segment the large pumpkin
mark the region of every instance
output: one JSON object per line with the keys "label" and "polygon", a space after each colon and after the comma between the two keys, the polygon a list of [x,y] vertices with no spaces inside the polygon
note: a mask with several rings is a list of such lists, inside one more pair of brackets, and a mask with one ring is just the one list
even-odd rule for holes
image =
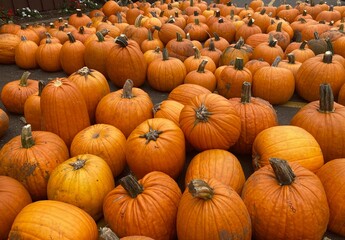
{"label": "large pumpkin", "polygon": [[42,92],[40,101],[42,118],[42,129],[48,131],[52,132],[60,136],[65,142],[68,147],[69,147],[74,137],[78,132],[87,127],[90,126],[90,121],[86,104],[83,96],[81,92],[75,84],[66,78],[56,78],[48,83],[44,88]]}
{"label": "large pumpkin", "polygon": [[0,34],[0,63],[3,64],[11,64],[15,63],[15,49],[19,44],[21,40],[20,37],[14,34],[10,33],[4,33]]}
{"label": "large pumpkin", "polygon": [[171,240],[176,238],[176,216],[179,202],[182,194],[180,189],[175,181],[165,173],[155,171],[148,174],[143,178],[138,181],[130,175],[120,180],[121,185],[119,185],[109,193],[104,200],[103,209],[105,221],[114,232],[120,237],[135,235],[142,235],[150,237],[156,240]]}
{"label": "large pumpkin", "polygon": [[51,173],[47,186],[47,196],[49,200],[56,200],[72,204],[86,211],[96,221],[100,219],[103,213],[102,207],[104,198],[115,186],[114,179],[110,168],[105,160],[93,154],[82,154],[71,158],[58,165]]}
{"label": "large pumpkin", "polygon": [[325,192],[321,182],[315,174],[303,167],[297,163],[290,163],[290,166],[287,161],[275,158],[271,158],[269,163],[273,166],[268,165],[253,173],[246,182],[242,191],[242,198],[248,210],[251,217],[253,229],[253,237],[258,240],[263,239],[291,240],[300,239],[322,239],[327,228],[327,224],[329,220],[329,209]]}
{"label": "large pumpkin", "polygon": [[153,103],[148,94],[143,90],[139,88],[133,87],[133,81],[130,79],[128,79],[122,89],[110,93],[103,97],[98,104],[96,110],[96,123],[103,123],[112,125],[122,131],[126,138],[130,135],[134,128],[147,119],[152,118],[153,114],[152,109]]}
{"label": "large pumpkin", "polygon": [[23,185],[15,179],[7,176],[0,176],[0,209],[2,216],[0,219],[0,240],[6,240],[12,225],[15,218],[18,214],[24,207],[32,202],[30,195]]}
{"label": "large pumpkin", "polygon": [[345,161],[344,157],[339,159],[334,159],[328,162],[319,169],[316,174],[320,179],[322,183],[326,193],[330,210],[330,217],[328,225],[328,229],[332,232],[337,234],[345,238],[345,219],[343,218],[345,211],[344,204],[341,203],[345,197],[345,193],[342,189],[344,188],[345,184]]}
{"label": "large pumpkin", "polygon": [[282,125],[278,126],[274,126],[261,131],[256,137],[253,143],[252,155],[253,165],[256,170],[266,165],[269,165],[269,159],[273,157],[281,158],[291,162],[297,162],[302,166],[314,172],[318,170],[324,163],[323,155],[320,146],[314,137],[310,133],[303,129],[304,128],[288,125]]}
{"label": "large pumpkin", "polygon": [[241,121],[239,115],[226,98],[217,94],[210,93],[208,94],[203,94],[195,96],[181,111],[179,120],[180,126],[185,135],[186,138],[194,148],[200,151],[210,149],[227,149],[236,143],[240,135],[241,127]]}
{"label": "large pumpkin", "polygon": [[70,147],[70,153],[72,157],[82,154],[89,153],[97,156],[101,158],[106,161],[110,168],[114,177],[118,176],[124,169],[126,164],[125,151],[126,139],[124,135],[120,130],[113,126],[108,124],[95,124],[82,130],[74,137]]}
{"label": "large pumpkin", "polygon": [[31,132],[31,125],[27,125],[22,128],[22,134],[13,138],[3,146],[0,152],[0,175],[6,175],[14,178],[23,184],[30,194],[33,200],[37,200],[46,199],[47,195],[47,183],[50,175],[54,168],[61,163],[66,160],[69,156],[68,148],[62,139],[55,134],[50,132],[38,131]]}
{"label": "large pumpkin", "polygon": [[179,240],[185,240],[234,239],[251,240],[252,231],[251,220],[245,205],[239,195],[229,186],[213,178],[206,180],[194,179],[188,183],[188,187],[184,192],[178,207],[177,222],[177,232]]}
{"label": "large pumpkin", "polygon": [[127,139],[126,148],[126,157],[127,163],[132,172],[140,179],[150,172],[155,171],[160,171],[167,174],[173,178],[177,178],[182,171],[185,161],[185,140],[184,135],[179,126],[170,120],[163,118],[153,118],[145,121],[138,125],[132,132]]}
{"label": "large pumpkin", "polygon": [[17,216],[12,226],[9,236],[9,240],[22,239],[26,239],[30,235],[29,239],[33,238],[42,240],[57,239],[81,239],[98,240],[98,230],[95,221],[83,210],[73,205],[59,201],[49,200],[42,200],[30,204],[23,208],[21,212]]}

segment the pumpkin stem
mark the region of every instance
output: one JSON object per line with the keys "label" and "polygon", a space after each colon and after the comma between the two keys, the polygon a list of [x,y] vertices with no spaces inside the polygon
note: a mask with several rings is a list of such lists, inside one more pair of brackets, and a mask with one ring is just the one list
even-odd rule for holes
{"label": "pumpkin stem", "polygon": [[277,56],[272,64],[272,67],[277,67],[280,61],[282,60],[280,56]]}
{"label": "pumpkin stem", "polygon": [[46,84],[47,83],[42,80],[38,80],[38,96],[41,96],[42,91]]}
{"label": "pumpkin stem", "polygon": [[92,73],[93,71],[86,66],[83,67],[77,71],[77,75],[78,74],[82,76],[87,77],[89,75],[93,76],[94,77]]}
{"label": "pumpkin stem", "polygon": [[156,141],[159,137],[160,134],[164,132],[162,131],[153,129],[150,125],[149,128],[149,132],[146,133],[139,136],[141,138],[146,138],[146,140],[145,144],[148,144],[151,140]]}
{"label": "pumpkin stem", "polygon": [[81,9],[76,9],[77,18],[78,17],[82,17],[83,15]]}
{"label": "pumpkin stem", "polygon": [[154,40],[153,36],[152,31],[148,31],[148,39],[147,37],[148,41],[153,41]]}
{"label": "pumpkin stem", "polygon": [[327,44],[327,51],[330,51],[333,55],[334,53],[333,44],[332,43],[330,39],[331,38],[326,38],[325,40]]}
{"label": "pumpkin stem", "polygon": [[182,35],[180,33],[176,32],[176,36],[177,42],[182,42],[183,40]]}
{"label": "pumpkin stem", "polygon": [[286,185],[290,185],[294,180],[296,176],[292,170],[290,166],[287,161],[282,159],[276,158],[270,158],[269,161],[272,168],[274,172],[278,182],[280,186]]}
{"label": "pumpkin stem", "polygon": [[22,128],[21,137],[21,143],[22,147],[28,149],[35,145],[35,142],[32,135],[31,125],[29,123]]}
{"label": "pumpkin stem", "polygon": [[162,53],[162,60],[164,61],[169,60],[169,54],[167,48],[163,48]]}
{"label": "pumpkin stem", "polygon": [[153,115],[155,115],[160,109],[161,111],[161,106],[162,102],[155,104],[152,109],[153,111]]}
{"label": "pumpkin stem", "polygon": [[194,59],[200,59],[201,58],[201,54],[199,49],[197,47],[193,46],[194,54]]}
{"label": "pumpkin stem", "polygon": [[205,67],[208,62],[208,60],[207,59],[203,59],[201,63],[199,65],[197,71],[199,73],[205,73]]}
{"label": "pumpkin stem", "polygon": [[214,190],[203,180],[199,179],[193,179],[195,180],[191,180],[188,184],[188,190],[190,194],[194,197],[200,198],[204,200],[211,200],[214,194]]}
{"label": "pumpkin stem", "polygon": [[242,85],[241,98],[241,103],[243,104],[250,103],[251,101],[251,83],[246,81],[245,82],[244,81]]}
{"label": "pumpkin stem", "polygon": [[216,49],[214,43],[214,41],[211,37],[208,49],[208,51],[216,51]]}
{"label": "pumpkin stem", "polygon": [[301,43],[301,44],[299,48],[301,50],[305,50],[305,46],[306,46],[308,42],[305,40]]}
{"label": "pumpkin stem", "polygon": [[122,35],[116,37],[114,41],[116,43],[122,46],[122,47],[126,47],[128,45],[128,41],[127,37],[123,34],[120,34]]}
{"label": "pumpkin stem", "polygon": [[135,22],[135,24],[134,24],[136,28],[142,27],[141,26],[141,22],[144,17],[142,14],[139,14],[136,19]]}
{"label": "pumpkin stem", "polygon": [[195,109],[196,117],[196,121],[194,125],[195,125],[199,122],[207,122],[208,120],[208,118],[211,114],[207,109],[205,105],[203,104],[201,104],[201,106],[199,108]]}
{"label": "pumpkin stem", "polygon": [[252,18],[250,18],[247,25],[250,27],[254,24],[255,20]]}
{"label": "pumpkin stem", "polygon": [[68,164],[73,167],[73,170],[78,170],[84,167],[85,165],[86,160],[77,158],[77,160],[75,162]]}
{"label": "pumpkin stem", "polygon": [[72,43],[76,42],[76,41],[72,33],[70,32],[67,33],[70,43]]}
{"label": "pumpkin stem", "polygon": [[236,70],[241,70],[239,71],[243,70],[244,65],[243,58],[237,57],[236,58],[235,62],[234,67]]}
{"label": "pumpkin stem", "polygon": [[288,63],[291,64],[295,64],[295,55],[293,53],[289,53],[287,56],[288,58]]}
{"label": "pumpkin stem", "polygon": [[329,83],[324,83],[320,85],[320,94],[319,107],[318,111],[324,113],[330,113],[334,112],[334,97],[331,86]]}
{"label": "pumpkin stem", "polygon": [[242,37],[242,35],[236,43],[234,47],[236,49],[241,49],[241,48],[244,44],[244,39]]}
{"label": "pumpkin stem", "polygon": [[26,71],[22,74],[19,84],[21,87],[25,87],[27,86],[27,82],[28,78],[29,77],[31,73],[28,71]]}
{"label": "pumpkin stem", "polygon": [[120,240],[120,238],[108,227],[100,227],[99,232],[99,236],[101,240]]}
{"label": "pumpkin stem", "polygon": [[326,51],[324,55],[323,56],[323,62],[327,64],[333,63],[332,62],[333,55],[331,51]]}
{"label": "pumpkin stem", "polygon": [[133,98],[132,90],[133,86],[134,85],[132,80],[131,79],[127,79],[123,87],[123,89],[122,98],[126,98],[129,99]]}
{"label": "pumpkin stem", "polygon": [[219,35],[215,32],[212,34],[214,35],[214,39],[215,41],[219,41],[220,39]]}
{"label": "pumpkin stem", "polygon": [[130,174],[120,179],[120,184],[127,192],[130,196],[130,197],[135,198],[144,191],[144,189],[143,187],[137,180],[133,175]]}
{"label": "pumpkin stem", "polygon": [[282,23],[284,22],[280,22],[277,24],[276,31],[277,32],[282,32]]}
{"label": "pumpkin stem", "polygon": [[96,34],[98,41],[99,42],[103,42],[104,41],[104,37],[102,33],[98,31],[97,30]]}

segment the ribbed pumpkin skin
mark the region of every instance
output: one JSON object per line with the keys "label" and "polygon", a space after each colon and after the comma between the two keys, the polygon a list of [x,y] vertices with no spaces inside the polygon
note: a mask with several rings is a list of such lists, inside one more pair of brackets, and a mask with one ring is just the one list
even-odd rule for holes
{"label": "ribbed pumpkin skin", "polygon": [[24,116],[27,123],[31,124],[32,130],[35,131],[40,131],[41,129],[41,118],[40,101],[40,97],[37,91],[37,93],[30,95],[25,102],[24,107]]}
{"label": "ribbed pumpkin skin", "polygon": [[210,150],[206,150],[194,156],[188,166],[185,176],[185,183],[186,187],[191,180],[196,179],[207,179],[214,178],[227,185],[231,187],[240,195],[242,188],[245,181],[245,176],[243,170],[239,161],[236,156],[229,152],[229,151],[217,149],[212,149]]}
{"label": "ribbed pumpkin skin", "polygon": [[317,171],[324,163],[324,158],[320,146],[313,136],[303,128],[289,125],[282,125],[268,128],[260,132],[256,137],[253,143],[252,155],[254,168],[257,170],[262,167],[269,164],[269,158],[274,157],[284,159],[290,162],[296,162],[313,172]]}
{"label": "ribbed pumpkin skin", "polygon": [[77,207],[67,203],[51,200],[41,200],[27,205],[17,216],[12,226],[9,236],[9,240],[28,239],[43,239],[41,240],[56,239],[66,240],[73,239],[81,239],[98,240],[98,230],[95,221],[84,211]]}
{"label": "ribbed pumpkin skin", "polygon": [[164,240],[175,239],[176,235],[176,217],[178,206],[182,193],[176,182],[166,174],[159,172],[151,172],[138,181],[144,187],[144,191],[133,199],[121,185],[118,186],[109,193],[104,200],[103,208],[105,221],[114,232],[120,237],[135,235],[142,235],[150,237],[156,240]]}
{"label": "ribbed pumpkin skin", "polygon": [[22,39],[21,41],[15,49],[15,64],[19,67],[25,69],[32,69],[37,68],[38,65],[36,59],[35,55],[37,48],[38,50],[38,45],[34,42],[30,40]]}
{"label": "ribbed pumpkin skin", "polygon": [[6,176],[0,176],[0,212],[2,213],[2,217],[0,219],[0,240],[6,240],[12,224],[15,218],[18,214],[24,207],[32,202],[30,195],[23,185],[19,182],[13,178]]}
{"label": "ribbed pumpkin skin", "polygon": [[312,240],[317,239],[321,239],[326,231],[329,215],[329,210],[326,195],[322,185],[317,176],[297,163],[289,163],[296,177],[295,181],[290,185],[285,185],[281,186],[278,182],[271,166],[266,166],[253,173],[247,180],[242,191],[242,198],[247,207],[252,220],[253,230],[253,237],[258,240],[263,239],[291,240],[300,239]]}
{"label": "ribbed pumpkin skin", "polygon": [[24,185],[29,192],[33,200],[37,200],[46,199],[47,195],[47,189],[46,191],[47,184],[50,174],[55,167],[64,161],[69,158],[69,152],[63,140],[55,134],[43,131],[33,131],[32,135],[35,142],[35,145],[29,148],[22,147],[21,136],[16,136],[4,145],[0,151],[0,175],[4,175],[12,177],[16,179]]}
{"label": "ribbed pumpkin skin", "polygon": [[173,121],[174,122],[178,125],[179,125],[179,119],[180,113],[184,106],[183,104],[178,102],[174,100],[165,100],[160,103],[155,105],[154,108],[154,117],[157,118],[166,118]]}
{"label": "ribbed pumpkin skin", "polygon": [[345,182],[345,158],[338,159],[334,159],[328,162],[319,169],[316,174],[320,179],[322,183],[327,196],[329,208],[330,208],[330,217],[328,225],[328,229],[333,232],[340,235],[340,236],[345,237],[345,220],[343,216],[345,215],[345,206],[342,202],[345,197],[345,193],[342,189],[344,188]]}
{"label": "ribbed pumpkin skin", "polygon": [[111,125],[107,124],[95,124],[80,131],[74,138],[71,144],[70,153],[72,157],[85,153],[93,154],[98,156],[105,160],[109,166],[112,172],[114,177],[118,176],[124,169],[126,164],[125,151],[126,139],[123,133],[118,129]]}
{"label": "ribbed pumpkin skin", "polygon": [[206,88],[196,84],[192,84],[186,83],[188,84],[183,84],[178,86],[170,92],[168,96],[168,100],[174,100],[180,103],[185,105],[188,104],[191,99],[196,96],[202,94],[211,93],[211,91]]}
{"label": "ribbed pumpkin skin", "polygon": [[[185,163],[185,139],[182,131],[173,121],[163,118],[153,118],[145,121],[138,125],[132,132],[127,139],[126,148],[126,159],[130,169],[135,175],[139,179],[143,177],[150,172],[155,171],[161,171],[176,179],[181,172]],[[155,131],[161,132],[156,138],[156,140],[150,139],[149,137],[145,137],[145,134],[152,133],[151,129]]]}
{"label": "ribbed pumpkin skin", "polygon": [[47,187],[47,195],[49,200],[55,200],[69,203],[82,209],[97,221],[101,218],[103,211],[102,207],[104,198],[115,186],[114,179],[110,168],[106,162],[101,158],[92,154],[82,154],[71,158],[58,165],[52,172],[49,179]]}
{"label": "ribbed pumpkin skin", "polygon": [[[179,120],[180,126],[185,135],[186,139],[190,142],[192,146],[201,151],[211,149],[227,149],[236,143],[240,135],[241,127],[241,120],[236,110],[235,110],[227,99],[217,94],[211,93],[209,94],[204,94],[194,97],[181,111]],[[206,120],[199,119],[199,115],[206,116]],[[202,113],[198,115],[197,111]]]}
{"label": "ribbed pumpkin skin", "polygon": [[58,78],[48,83],[44,88],[41,94],[41,100],[42,128],[44,130],[52,132],[60,136],[65,142],[68,147],[69,147],[74,137],[78,132],[87,127],[90,126],[90,121],[86,104],[82,94],[75,84],[66,78]]}
{"label": "ribbed pumpkin skin", "polygon": [[179,205],[177,217],[177,231],[179,240],[198,240],[223,239],[250,240],[252,231],[251,220],[247,210],[240,196],[230,187],[215,179],[209,179],[205,182],[214,190],[214,194],[212,198],[208,200],[193,197],[186,188],[183,194]]}
{"label": "ribbed pumpkin skin", "polygon": [[1,137],[5,134],[9,127],[9,118],[6,112],[0,108],[0,137]]}
{"label": "ribbed pumpkin skin", "polygon": [[15,49],[21,41],[19,36],[9,33],[2,33],[4,34],[0,34],[0,64],[11,64],[15,63]]}
{"label": "ribbed pumpkin skin", "polygon": [[60,61],[60,52],[63,44],[59,43],[48,42],[38,46],[38,48],[36,51],[36,55],[35,53],[37,63],[42,70],[49,72],[54,72],[59,71],[62,69]]}

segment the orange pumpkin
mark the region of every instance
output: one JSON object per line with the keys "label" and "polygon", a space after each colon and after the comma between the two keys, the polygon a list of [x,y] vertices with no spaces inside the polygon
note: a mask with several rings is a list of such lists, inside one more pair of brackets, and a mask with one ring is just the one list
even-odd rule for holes
{"label": "orange pumpkin", "polygon": [[45,43],[44,44],[40,44],[37,50],[36,51],[36,60],[40,68],[45,71],[49,72],[53,72],[61,70],[60,56],[60,52],[62,47],[62,44],[57,42],[52,42],[50,38],[47,38]]}
{"label": "orange pumpkin", "polygon": [[0,138],[5,134],[9,127],[9,118],[6,112],[0,108]]}
{"label": "orange pumpkin", "polygon": [[21,212],[17,216],[13,224],[9,235],[9,239],[20,239],[29,236],[33,236],[39,239],[46,239],[48,236],[54,239],[81,239],[98,240],[98,230],[95,221],[83,210],[73,205],[59,201],[49,200],[42,200],[30,204],[23,208]]}
{"label": "orange pumpkin", "polygon": [[[132,176],[128,176],[120,180],[120,184],[105,197],[103,205],[104,217],[105,221],[112,230],[120,237],[135,235],[142,235],[150,237],[157,240],[171,240],[176,238],[176,216],[179,202],[182,194],[180,189],[175,181],[165,173],[155,171],[145,175],[143,178],[138,181]],[[127,211],[121,211],[124,207]]]}
{"label": "orange pumpkin", "polygon": [[169,93],[168,98],[170,100],[174,100],[184,105],[189,104],[190,101],[196,96],[203,94],[211,93],[211,91],[206,88],[199,85],[195,84],[186,83],[186,84],[179,85],[179,86],[175,88]]}
{"label": "orange pumpkin", "polygon": [[15,179],[7,176],[0,176],[0,211],[2,212],[2,216],[0,220],[0,239],[4,240],[7,239],[12,225],[15,218],[18,214],[24,207],[32,202],[30,195],[23,185]]}
{"label": "orange pumpkin", "polygon": [[36,59],[35,55],[38,48],[38,45],[34,42],[30,40],[27,40],[25,36],[21,36],[21,41],[15,49],[15,62],[18,67],[25,69],[32,69],[37,68],[38,65]]}
{"label": "orange pumpkin", "polygon": [[217,82],[215,75],[210,71],[206,69],[205,68],[209,61],[207,59],[203,59],[199,66],[197,70],[190,71],[186,76],[183,83],[187,83],[200,85],[208,89],[212,92],[215,91]]}
{"label": "orange pumpkin", "polygon": [[54,133],[42,131],[37,131],[31,132],[31,125],[27,125],[22,128],[22,134],[13,138],[3,146],[0,152],[0,175],[6,175],[14,178],[23,184],[30,194],[33,201],[44,199],[47,197],[47,183],[50,175],[54,168],[69,157],[69,152],[67,147],[63,140]]}
{"label": "orange pumpkin", "polygon": [[170,100],[166,99],[168,100],[163,100],[163,101],[154,105],[153,109],[153,113],[155,118],[166,118],[173,121],[174,122],[178,125],[179,125],[179,119],[180,113],[182,109],[184,106],[183,104],[178,102],[174,100]]}
{"label": "orange pumpkin", "polygon": [[236,143],[240,135],[241,125],[241,121],[239,115],[226,98],[217,94],[210,93],[208,94],[204,94],[198,95],[191,99],[191,101],[185,105],[181,112],[179,121],[181,129],[184,133],[186,138],[191,145],[199,151],[218,148],[219,149],[227,149]]}
{"label": "orange pumpkin", "polygon": [[91,18],[85,14],[83,13],[82,13],[81,9],[76,9],[76,13],[72,14],[68,19],[68,24],[69,24],[75,27],[75,28],[79,28],[81,26],[85,26],[89,23],[91,22]]}

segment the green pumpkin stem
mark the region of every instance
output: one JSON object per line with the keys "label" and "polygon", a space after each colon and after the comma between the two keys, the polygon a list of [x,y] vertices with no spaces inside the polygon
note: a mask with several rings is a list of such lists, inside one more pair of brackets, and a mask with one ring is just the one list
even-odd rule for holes
{"label": "green pumpkin stem", "polygon": [[152,33],[152,31],[148,31],[148,39],[147,37],[148,41],[153,41],[154,39]]}
{"label": "green pumpkin stem", "polygon": [[86,162],[86,160],[77,158],[78,159],[74,162],[68,164],[71,166],[72,166],[74,171],[78,170],[84,167]]}
{"label": "green pumpkin stem", "polygon": [[123,87],[122,99],[123,98],[125,98],[129,99],[133,98],[132,90],[133,86],[133,81],[131,79],[127,79]]}
{"label": "green pumpkin stem", "polygon": [[251,101],[251,83],[246,81],[245,82],[244,81],[242,85],[241,98],[241,103],[243,104],[250,103]]}
{"label": "green pumpkin stem", "polygon": [[131,198],[135,198],[144,191],[144,189],[143,187],[137,180],[134,176],[130,174],[120,179],[120,184],[127,192]]}
{"label": "green pumpkin stem", "polygon": [[21,87],[26,87],[27,85],[27,81],[31,73],[28,71],[26,71],[22,74],[19,84]]}
{"label": "green pumpkin stem", "polygon": [[238,41],[236,43],[234,47],[236,49],[241,49],[241,48],[244,44],[244,40],[241,36]]}
{"label": "green pumpkin stem", "polygon": [[296,175],[295,175],[287,161],[282,159],[276,158],[270,158],[269,161],[272,168],[274,172],[279,185],[283,186],[284,185],[290,185],[294,182]]}
{"label": "green pumpkin stem", "polygon": [[208,60],[207,59],[203,59],[199,65],[197,71],[199,73],[205,73],[205,67],[208,62]]}
{"label": "green pumpkin stem", "polygon": [[318,111],[324,113],[330,113],[334,112],[334,97],[331,86],[329,83],[324,83],[320,85],[320,92],[319,107]]}
{"label": "green pumpkin stem", "polygon": [[198,179],[193,179],[195,180],[191,180],[188,184],[188,190],[190,194],[194,197],[196,197],[204,200],[208,200],[212,199],[214,195],[214,191],[204,180]]}
{"label": "green pumpkin stem", "polygon": [[276,30],[276,32],[282,32],[282,23],[284,22],[280,21],[277,25]]}
{"label": "green pumpkin stem", "polygon": [[120,240],[120,238],[108,227],[101,227],[99,231],[99,239],[102,240]]}
{"label": "green pumpkin stem", "polygon": [[236,57],[234,65],[234,68],[237,70],[241,70],[239,71],[243,70],[244,66],[244,63],[243,58],[237,57]]}
{"label": "green pumpkin stem", "polygon": [[176,32],[176,38],[177,42],[182,42],[183,40],[183,39],[182,35],[178,32]]}
{"label": "green pumpkin stem", "polygon": [[21,143],[22,147],[28,149],[35,145],[35,142],[32,135],[31,125],[29,123],[22,128],[21,137]]}

